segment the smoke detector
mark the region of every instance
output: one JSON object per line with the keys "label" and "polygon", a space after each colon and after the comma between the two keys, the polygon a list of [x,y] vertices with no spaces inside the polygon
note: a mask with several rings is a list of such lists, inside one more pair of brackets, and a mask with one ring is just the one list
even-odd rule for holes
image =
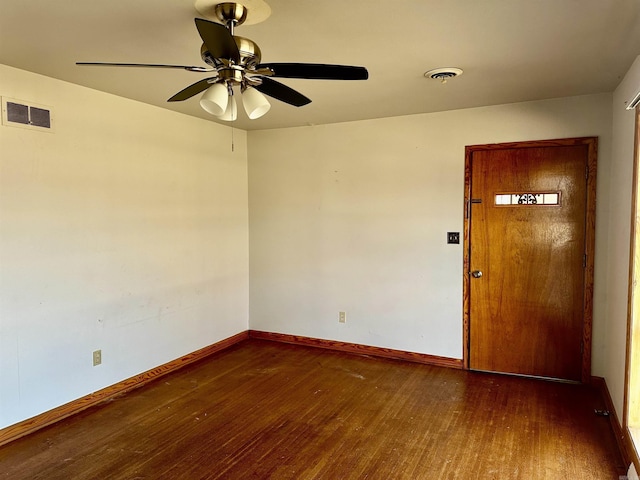
{"label": "smoke detector", "polygon": [[444,67],[430,70],[424,73],[424,77],[442,81],[440,83],[447,83],[448,79],[453,78],[459,76],[463,73],[463,69],[452,67]]}

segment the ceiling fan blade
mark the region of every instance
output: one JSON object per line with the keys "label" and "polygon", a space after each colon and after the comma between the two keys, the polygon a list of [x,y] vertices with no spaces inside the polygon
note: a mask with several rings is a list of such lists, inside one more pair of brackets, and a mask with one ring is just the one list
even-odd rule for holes
{"label": "ceiling fan blade", "polygon": [[346,80],[366,80],[368,76],[367,68],[355,66],[302,63],[267,63],[258,65],[257,68],[268,68],[272,70],[275,77],[309,79]]}
{"label": "ceiling fan blade", "polygon": [[212,79],[210,78],[199,81],[189,86],[177,93],[166,101],[170,102],[181,101],[191,98],[199,93],[204,91],[213,84],[208,81]]}
{"label": "ceiling fan blade", "polygon": [[262,82],[260,85],[256,85],[254,88],[264,94],[291,105],[298,107],[311,103],[310,99],[293,89],[281,83],[266,77],[261,77]]}
{"label": "ceiling fan blade", "polygon": [[197,29],[205,45],[209,52],[214,58],[227,59],[233,60],[234,62],[238,63],[240,59],[239,51],[236,43],[233,37],[229,31],[224,25],[196,17],[195,21]]}
{"label": "ceiling fan blade", "polygon": [[95,62],[76,62],[76,65],[85,66],[102,66],[125,67],[159,68],[177,69],[181,69],[189,71],[198,72],[209,72],[214,71],[214,69],[205,67],[197,66],[168,65],[166,64],[148,64],[126,63]]}

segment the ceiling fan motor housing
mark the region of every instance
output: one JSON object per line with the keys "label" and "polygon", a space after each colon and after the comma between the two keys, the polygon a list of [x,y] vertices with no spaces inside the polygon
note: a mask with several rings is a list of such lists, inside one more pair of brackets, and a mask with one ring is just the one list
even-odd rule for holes
{"label": "ceiling fan motor housing", "polygon": [[254,68],[261,62],[261,51],[257,44],[251,40],[244,37],[234,36],[234,39],[238,47],[240,55],[240,64],[245,67]]}
{"label": "ceiling fan motor housing", "polygon": [[[261,51],[257,44],[251,40],[240,36],[233,36],[239,52],[240,56],[238,64],[246,68],[254,68],[261,62]],[[208,50],[205,44],[202,44],[201,49],[201,56],[204,62],[215,68],[219,66],[214,58]]]}

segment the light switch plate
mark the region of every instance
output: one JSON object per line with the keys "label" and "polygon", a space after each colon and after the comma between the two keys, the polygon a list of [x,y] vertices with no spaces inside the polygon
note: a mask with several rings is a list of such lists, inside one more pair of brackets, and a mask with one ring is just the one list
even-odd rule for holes
{"label": "light switch plate", "polygon": [[459,244],[460,242],[460,233],[458,232],[447,232],[447,244]]}

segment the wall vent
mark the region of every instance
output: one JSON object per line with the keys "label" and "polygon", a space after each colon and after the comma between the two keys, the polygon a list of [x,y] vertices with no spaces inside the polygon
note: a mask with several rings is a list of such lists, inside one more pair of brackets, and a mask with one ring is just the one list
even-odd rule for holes
{"label": "wall vent", "polygon": [[43,105],[38,105],[20,100],[2,97],[2,124],[6,126],[12,126],[42,131],[51,132],[53,129],[51,108]]}

